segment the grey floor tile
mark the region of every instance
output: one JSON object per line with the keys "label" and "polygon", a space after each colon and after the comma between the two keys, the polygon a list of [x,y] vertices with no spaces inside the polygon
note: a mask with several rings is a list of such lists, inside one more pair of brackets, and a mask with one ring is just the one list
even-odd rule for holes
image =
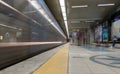
{"label": "grey floor tile", "polygon": [[[117,57],[119,57],[120,59],[120,50],[115,50],[102,47],[99,51],[99,46],[98,48],[96,47],[92,49],[91,47],[90,49],[88,48],[77,46],[70,46],[69,55],[69,74],[120,74],[120,68],[117,68],[114,66],[118,66],[120,67],[120,65],[116,65],[112,66],[114,65],[110,63],[113,61],[117,61],[115,60],[113,60]],[[116,60],[119,61],[120,61],[120,60]]]}

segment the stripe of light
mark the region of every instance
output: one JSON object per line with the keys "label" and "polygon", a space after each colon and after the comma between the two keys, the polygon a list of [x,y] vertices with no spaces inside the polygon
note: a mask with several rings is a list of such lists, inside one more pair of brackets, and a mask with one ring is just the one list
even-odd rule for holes
{"label": "stripe of light", "polygon": [[38,0],[28,0],[29,3],[31,3],[31,5],[37,9],[44,17],[48,20],[55,29],[57,29],[58,32],[65,38],[67,37],[63,34],[64,33],[60,31],[58,27],[53,23],[55,22],[52,22],[52,21],[49,17],[44,10],[43,8],[42,10],[42,8],[38,2],[36,1]]}
{"label": "stripe of light", "polygon": [[67,20],[67,17],[65,16],[63,16],[64,21]]}
{"label": "stripe of light", "polygon": [[59,0],[59,2],[61,7],[62,15],[64,20],[66,31],[69,39],[69,33],[67,21],[66,10],[65,4],[65,0]]}
{"label": "stripe of light", "polygon": [[108,3],[110,4],[99,4],[96,6],[114,6],[116,4],[112,3]]}
{"label": "stripe of light", "polygon": [[35,45],[39,45],[52,44],[60,44],[64,42],[61,41],[53,41],[49,42],[16,42],[4,43],[0,43],[0,47],[5,47],[18,46],[28,46]]}
{"label": "stripe of light", "polygon": [[66,10],[64,6],[61,6],[61,9],[63,13],[66,13]]}
{"label": "stripe of light", "polygon": [[87,22],[96,22],[94,21],[84,21]]}
{"label": "stripe of light", "polygon": [[2,24],[0,24],[0,26],[6,27],[12,29],[18,30],[22,30],[23,29],[19,29],[15,27],[9,26]]}
{"label": "stripe of light", "polygon": [[67,21],[65,21],[65,26],[67,31],[68,37],[69,39],[69,33]]}
{"label": "stripe of light", "polygon": [[89,6],[87,5],[82,5],[78,6],[72,6],[72,8],[84,8]]}

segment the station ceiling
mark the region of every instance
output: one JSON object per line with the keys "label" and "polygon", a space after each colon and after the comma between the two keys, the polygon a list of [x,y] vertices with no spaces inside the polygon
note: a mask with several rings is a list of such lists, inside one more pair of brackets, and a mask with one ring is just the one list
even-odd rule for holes
{"label": "station ceiling", "polygon": [[[65,0],[66,9],[67,19],[69,30],[69,32],[73,31],[74,29],[83,28],[81,29],[85,28],[89,28],[90,25],[94,25],[99,22],[106,18],[107,17],[111,14],[116,10],[116,8],[120,6],[120,0]],[[67,35],[67,34],[63,18],[60,6],[59,0],[44,0],[46,3],[48,7],[52,13],[53,15],[56,19],[56,20],[60,25],[66,35]],[[17,3],[16,7],[17,6],[21,7],[21,9],[23,9],[22,7],[25,7],[26,4],[23,5],[23,6],[18,6],[21,5],[23,4],[19,4],[22,2],[23,2],[26,0],[20,0],[21,2],[19,3],[20,2],[17,2]],[[115,5],[107,6],[98,6],[98,4],[113,4]],[[12,4],[14,2],[12,2],[13,0],[2,0],[8,3]],[[80,7],[81,6],[87,6],[85,7]],[[79,7],[75,7],[76,6],[77,6]],[[16,1],[18,0],[15,0]]]}
{"label": "station ceiling", "polygon": [[[102,20],[108,16],[119,6],[120,6],[120,1],[118,0],[65,0],[67,14],[67,18],[68,20],[67,19],[69,30],[69,32],[73,30],[73,29],[80,28],[89,28],[89,26],[97,23]],[[57,20],[60,24],[63,30],[66,31],[65,28],[64,21],[62,15],[61,9],[60,7],[59,0],[45,0],[45,1],[53,14]],[[115,5],[105,6],[100,6],[97,4],[113,4]],[[86,7],[79,7],[80,6],[85,6],[86,4]],[[78,7],[74,7],[74,6],[78,6]]]}

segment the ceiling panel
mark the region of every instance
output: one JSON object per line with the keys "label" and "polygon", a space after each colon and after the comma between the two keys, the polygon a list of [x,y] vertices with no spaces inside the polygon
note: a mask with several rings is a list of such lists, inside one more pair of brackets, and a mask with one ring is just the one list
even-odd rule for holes
{"label": "ceiling panel", "polygon": [[[109,14],[110,14],[120,5],[120,1],[118,0],[66,0],[66,5],[67,3],[66,7],[67,5],[67,14],[69,26],[69,28],[74,27],[84,27],[82,28],[90,26],[92,24],[93,24],[93,23],[87,23],[89,22],[86,23],[85,21],[93,20],[95,21],[94,23],[95,23],[102,20],[103,19]],[[115,6],[98,7],[97,4],[107,4],[109,3],[115,3]],[[84,8],[72,8],[72,6],[78,6],[81,5],[88,5],[88,7]],[[85,22],[81,24],[82,23],[71,23],[71,21],[76,21]],[[84,25],[86,26],[83,26]]]}

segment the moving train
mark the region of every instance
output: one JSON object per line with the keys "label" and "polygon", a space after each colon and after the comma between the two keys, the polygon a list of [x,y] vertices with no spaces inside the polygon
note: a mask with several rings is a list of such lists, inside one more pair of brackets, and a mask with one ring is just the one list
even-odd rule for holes
{"label": "moving train", "polygon": [[67,38],[65,34],[58,23],[55,19],[44,1],[45,0],[0,0],[0,69],[2,69],[16,63],[33,56],[43,52],[50,49],[51,48],[58,46],[65,43]]}

